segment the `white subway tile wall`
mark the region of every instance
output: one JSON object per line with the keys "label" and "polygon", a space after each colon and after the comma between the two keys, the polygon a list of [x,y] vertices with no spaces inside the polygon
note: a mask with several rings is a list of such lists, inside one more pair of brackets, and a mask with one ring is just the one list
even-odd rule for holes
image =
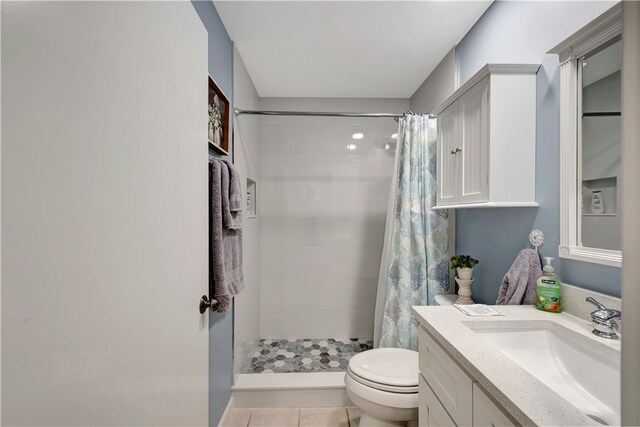
{"label": "white subway tile wall", "polygon": [[[391,137],[397,130],[397,123],[391,119],[378,119],[279,117],[262,117],[260,124],[260,163],[261,187],[259,191],[261,280],[261,339],[296,339],[330,337],[350,337],[371,340],[373,333],[373,318],[388,199],[393,169],[395,142]],[[407,108],[406,100],[376,100],[365,107],[370,111],[401,112]],[[306,110],[303,102],[269,100],[269,109]],[[336,100],[324,110],[345,111],[363,110],[364,103],[347,105],[346,101]],[[351,138],[354,133],[365,134],[360,140]]]}

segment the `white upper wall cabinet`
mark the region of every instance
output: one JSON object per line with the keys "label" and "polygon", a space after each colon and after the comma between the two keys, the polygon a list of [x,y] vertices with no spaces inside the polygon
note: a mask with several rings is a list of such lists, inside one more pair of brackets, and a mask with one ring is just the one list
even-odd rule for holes
{"label": "white upper wall cabinet", "polygon": [[535,200],[536,85],[537,64],[487,64],[434,111],[438,121],[438,163],[437,169],[438,189],[436,209],[483,207],[517,207],[538,206]]}

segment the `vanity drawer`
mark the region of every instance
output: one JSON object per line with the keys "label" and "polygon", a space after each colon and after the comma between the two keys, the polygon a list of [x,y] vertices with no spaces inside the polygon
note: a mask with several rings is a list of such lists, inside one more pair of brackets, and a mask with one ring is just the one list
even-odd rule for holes
{"label": "vanity drawer", "polygon": [[426,381],[456,424],[462,426],[471,426],[473,411],[472,407],[473,385],[473,380],[434,339],[424,328],[420,326],[419,333],[419,368]]}
{"label": "vanity drawer", "polygon": [[456,425],[434,393],[422,375],[419,375],[419,427],[437,427],[441,426],[446,427],[456,427]]}
{"label": "vanity drawer", "polygon": [[484,390],[477,382],[473,384],[473,426],[510,427],[518,425],[511,419],[509,415],[504,412]]}

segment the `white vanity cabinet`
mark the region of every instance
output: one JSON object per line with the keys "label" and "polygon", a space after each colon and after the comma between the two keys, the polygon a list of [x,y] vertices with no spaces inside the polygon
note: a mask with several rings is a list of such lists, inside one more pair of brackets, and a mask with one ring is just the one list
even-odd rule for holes
{"label": "white vanity cabinet", "polygon": [[447,352],[422,326],[419,330],[419,427],[449,426],[516,426],[517,424],[509,415]]}
{"label": "white vanity cabinet", "polygon": [[520,206],[538,206],[535,200],[536,76],[539,65],[524,64],[488,64],[471,78],[434,111],[438,121],[437,166],[438,192],[436,208]]}
{"label": "white vanity cabinet", "polygon": [[515,426],[515,424],[506,413],[483,389],[477,382],[473,382],[473,426],[490,426],[494,427],[511,426]]}
{"label": "white vanity cabinet", "polygon": [[456,425],[472,425],[472,386],[473,380],[424,329],[420,327],[419,338],[419,370],[428,385],[453,420]]}
{"label": "white vanity cabinet", "polygon": [[419,378],[419,427],[456,427],[455,423],[437,397],[422,375]]}

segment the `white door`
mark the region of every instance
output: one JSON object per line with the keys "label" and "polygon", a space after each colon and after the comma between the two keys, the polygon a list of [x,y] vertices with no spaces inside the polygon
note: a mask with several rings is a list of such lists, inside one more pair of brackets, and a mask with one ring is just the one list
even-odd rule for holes
{"label": "white door", "polygon": [[456,101],[440,113],[437,118],[438,148],[438,163],[437,174],[438,190],[437,194],[438,204],[442,206],[455,204],[458,200],[460,191],[459,192],[460,163],[458,160],[458,156],[460,144],[460,126],[458,101]]}
{"label": "white door", "polygon": [[460,203],[484,202],[488,201],[488,176],[489,128],[488,107],[489,85],[489,77],[486,77],[461,96],[459,100],[462,135],[462,151],[457,155],[461,165]]}
{"label": "white door", "polygon": [[637,81],[640,70],[640,2],[623,2],[622,66],[622,185],[622,232],[623,261],[622,272],[622,321],[625,326],[622,350],[622,382],[621,403],[622,425],[640,425],[640,366],[638,362],[638,354],[640,350],[640,312],[637,307],[640,302],[640,290],[638,279],[640,272],[640,192],[640,116],[640,86]]}
{"label": "white door", "polygon": [[2,290],[2,425],[206,425],[208,420],[208,319],[198,313],[198,299],[208,290],[207,233],[207,34],[190,2],[2,2],[2,156],[1,160]]}

